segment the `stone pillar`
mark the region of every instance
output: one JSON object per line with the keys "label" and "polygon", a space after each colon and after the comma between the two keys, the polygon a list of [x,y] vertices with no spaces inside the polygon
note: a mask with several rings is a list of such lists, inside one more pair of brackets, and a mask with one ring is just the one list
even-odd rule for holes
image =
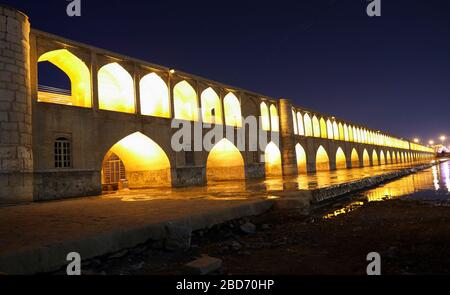
{"label": "stone pillar", "polygon": [[295,148],[295,137],[293,124],[292,111],[292,105],[290,101],[286,99],[280,99],[279,105],[280,130],[282,163],[283,176],[297,175],[298,173],[297,162]]}
{"label": "stone pillar", "polygon": [[32,121],[30,68],[30,45],[29,41],[30,29],[30,24],[26,15],[12,8],[0,4],[0,203],[15,203],[23,201],[31,201],[33,197],[33,169],[32,146]]}

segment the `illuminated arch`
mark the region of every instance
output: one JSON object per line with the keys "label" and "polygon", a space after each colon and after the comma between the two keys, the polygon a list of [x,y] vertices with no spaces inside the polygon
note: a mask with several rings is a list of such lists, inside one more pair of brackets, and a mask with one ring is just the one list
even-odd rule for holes
{"label": "illuminated arch", "polygon": [[387,164],[392,164],[392,162],[393,164],[391,155],[390,151],[387,151],[386,156],[386,160]]}
{"label": "illuminated arch", "polygon": [[314,115],[312,119],[313,127],[313,136],[316,137],[320,138],[321,137],[320,132],[320,124],[318,119],[316,115]]}
{"label": "illuminated arch", "polygon": [[337,150],[336,155],[336,169],[346,169],[347,167],[347,163],[345,154],[342,149],[342,148],[339,147]]}
{"label": "illuminated arch", "polygon": [[380,165],[384,165],[386,164],[386,160],[383,150],[381,150],[380,153],[380,160],[379,158],[380,162]]}
{"label": "illuminated arch", "polygon": [[270,107],[270,113],[271,121],[272,131],[279,132],[279,119],[277,107],[273,104]]}
{"label": "illuminated arch", "polygon": [[221,102],[219,97],[215,91],[210,87],[206,89],[201,93],[201,101],[202,119],[204,123],[213,124],[223,124],[222,117],[222,111]]}
{"label": "illuminated arch", "polygon": [[379,164],[378,154],[376,150],[374,148],[372,155],[372,165],[374,166],[378,166]]}
{"label": "illuminated arch", "polygon": [[340,136],[339,133],[339,129],[338,125],[336,121],[334,121],[333,124],[333,128],[334,140],[339,140]]}
{"label": "illuminated arch", "polygon": [[357,149],[353,149],[351,154],[351,158],[352,168],[355,168],[360,167],[360,161],[359,156],[356,150]]}
{"label": "illuminated arch", "polygon": [[140,81],[140,92],[141,114],[151,116],[166,118],[170,118],[170,106],[169,93],[168,88],[165,82],[155,73],[150,73],[143,77]]}
{"label": "illuminated arch", "polygon": [[77,106],[82,107],[91,107],[92,103],[91,92],[91,75],[89,69],[83,61],[66,49],[61,49],[48,52],[40,56],[37,62],[49,62],[57,67],[67,75],[71,83],[71,91],[70,95],[65,95],[53,93],[52,91],[38,91],[38,101]]}
{"label": "illuminated arch", "polygon": [[173,89],[173,99],[174,107],[175,119],[191,121],[198,121],[198,104],[196,91],[194,89],[187,81],[183,80],[175,85]]}
{"label": "illuminated arch", "polygon": [[364,148],[363,157],[363,166],[366,167],[371,166],[371,164],[369,154],[367,150],[365,149]]}
{"label": "illuminated arch", "polygon": [[357,128],[355,127],[353,127],[354,142],[357,142],[358,144],[359,140],[359,133]]}
{"label": "illuminated arch", "polygon": [[265,131],[270,131],[270,117],[268,108],[265,102],[262,102],[260,105],[261,119],[262,129]]}
{"label": "illuminated arch", "polygon": [[351,126],[348,127],[349,133],[349,140],[350,142],[354,142],[355,140],[354,141],[354,136],[353,127]]}
{"label": "illuminated arch", "polygon": [[325,138],[326,140],[327,136],[327,125],[323,117],[320,120],[320,128],[321,138]]}
{"label": "illuminated arch", "polygon": [[303,119],[303,118],[300,112],[297,112],[297,117],[298,129],[299,135],[300,135],[304,136],[305,134]]}
{"label": "illuminated arch", "polygon": [[403,163],[402,156],[401,158],[401,154],[398,150],[397,152],[397,162],[399,163]]}
{"label": "illuminated arch", "polygon": [[333,125],[329,119],[327,121],[327,131],[328,139],[334,139],[333,130]]}
{"label": "illuminated arch", "polygon": [[295,146],[297,163],[298,173],[306,173],[307,171],[307,160],[306,153],[303,147],[299,144],[298,144]]}
{"label": "illuminated arch", "polygon": [[226,139],[222,139],[213,147],[208,156],[207,160],[206,171],[207,179],[208,181],[212,180],[217,181],[224,180],[228,180],[245,179],[245,174],[244,161],[241,153],[230,141]]}
{"label": "illuminated arch", "polygon": [[309,137],[313,136],[313,131],[311,119],[308,113],[305,113],[303,117],[304,117],[304,122],[305,136],[309,136]]}
{"label": "illuminated arch", "polygon": [[[225,124],[229,126],[240,127],[242,127],[242,116],[240,103],[238,99],[234,94],[230,92],[224,98],[224,106]],[[272,124],[272,131],[274,127]]]}
{"label": "illuminated arch", "polygon": [[348,127],[347,124],[344,124],[344,139],[345,141],[349,141],[350,140]]}
{"label": "illuminated arch", "polygon": [[298,135],[298,126],[296,114],[294,110],[292,110],[292,116],[293,124],[294,134],[297,135]]}
{"label": "illuminated arch", "polygon": [[[171,175],[170,162],[166,154],[162,148],[151,139],[140,132],[136,132],[124,138],[115,144],[110,150],[107,155],[111,152],[118,156],[125,166],[127,180],[130,188],[137,188],[157,186],[171,186]],[[107,171],[103,171],[105,174]]]}
{"label": "illuminated arch", "polygon": [[329,171],[330,169],[330,164],[328,155],[326,151],[323,147],[324,146],[320,146],[317,151],[316,156],[316,171]]}
{"label": "illuminated arch", "polygon": [[135,113],[135,103],[134,82],[131,76],[122,66],[117,63],[111,63],[102,67],[98,72],[98,89],[99,109],[105,110],[129,113]]}
{"label": "illuminated arch", "polygon": [[281,153],[278,147],[272,142],[271,142],[266,146],[265,153],[265,165],[266,177],[279,176],[283,175],[282,174],[282,170]]}
{"label": "illuminated arch", "polygon": [[343,141],[345,140],[344,129],[342,123],[340,123],[338,124],[339,130],[339,140]]}

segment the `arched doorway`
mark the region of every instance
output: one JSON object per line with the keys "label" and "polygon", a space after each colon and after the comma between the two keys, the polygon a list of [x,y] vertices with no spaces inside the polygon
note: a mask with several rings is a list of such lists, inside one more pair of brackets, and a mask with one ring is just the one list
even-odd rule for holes
{"label": "arched doorway", "polygon": [[345,154],[341,148],[339,147],[336,153],[336,169],[346,169],[347,167],[347,163]]}
{"label": "arched doorway", "polygon": [[207,181],[240,180],[245,179],[245,174],[244,161],[242,156],[240,152],[228,139],[223,139],[217,143],[210,152],[207,160],[206,171]]}
{"label": "arched doorway", "polygon": [[271,142],[266,146],[265,153],[265,167],[266,177],[282,176],[282,173],[281,153],[278,147],[272,142]]}
{"label": "arched doorway", "polygon": [[356,150],[357,149],[353,149],[351,155],[351,160],[352,168],[355,168],[360,167],[360,161],[359,156]]}
{"label": "arched doorway", "polygon": [[320,146],[317,151],[316,156],[316,171],[329,171],[330,169],[329,157],[326,151],[323,147],[324,146]]}
{"label": "arched doorway", "polygon": [[307,173],[307,162],[306,153],[303,147],[299,144],[297,144],[295,148],[296,150],[297,165],[298,171],[299,174],[303,173]]}

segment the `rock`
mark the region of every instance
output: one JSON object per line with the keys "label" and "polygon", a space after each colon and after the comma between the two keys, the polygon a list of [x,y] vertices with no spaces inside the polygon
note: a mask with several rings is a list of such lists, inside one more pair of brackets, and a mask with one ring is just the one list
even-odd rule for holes
{"label": "rock", "polygon": [[141,263],[132,266],[133,269],[138,270],[142,269],[142,267],[146,264],[143,262],[139,262]]}
{"label": "rock", "polygon": [[237,251],[241,249],[242,248],[241,244],[235,241],[233,241],[230,246],[232,250]]}
{"label": "rock", "polygon": [[169,251],[174,250],[185,250],[190,248],[191,244],[192,228],[183,226],[179,226],[167,225],[166,228],[167,236],[164,244],[164,248]]}
{"label": "rock", "polygon": [[205,255],[200,258],[186,264],[185,266],[186,270],[189,274],[198,275],[205,275],[215,271],[221,268],[222,264],[222,260],[217,258],[211,257],[207,255]]}
{"label": "rock", "polygon": [[240,230],[245,233],[248,234],[254,234],[256,231],[256,226],[253,224],[249,222],[246,223],[240,226]]}
{"label": "rock", "polygon": [[268,224],[262,224],[261,227],[262,230],[267,230],[271,228],[272,227]]}

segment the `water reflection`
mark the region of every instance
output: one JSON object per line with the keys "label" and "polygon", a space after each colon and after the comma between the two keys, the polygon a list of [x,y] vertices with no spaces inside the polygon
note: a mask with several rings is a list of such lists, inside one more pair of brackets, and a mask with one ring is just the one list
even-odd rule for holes
{"label": "water reflection", "polygon": [[350,212],[360,207],[369,202],[381,201],[398,198],[406,198],[422,200],[450,201],[450,166],[449,162],[444,162],[431,168],[386,184],[363,193],[363,197],[357,201],[325,215],[324,218],[330,218]]}

